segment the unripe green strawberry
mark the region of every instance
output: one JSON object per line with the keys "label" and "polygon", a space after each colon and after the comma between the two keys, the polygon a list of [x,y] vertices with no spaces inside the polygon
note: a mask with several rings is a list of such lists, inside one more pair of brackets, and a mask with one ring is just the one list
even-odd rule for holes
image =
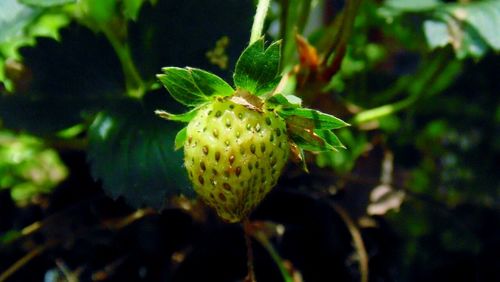
{"label": "unripe green strawberry", "polygon": [[201,108],[187,126],[186,139],[184,147],[185,165],[196,192],[207,204],[216,209],[219,216],[227,222],[236,222],[242,220],[257,205],[275,185],[288,158],[289,148],[285,121],[275,113],[266,109],[254,110],[233,102],[227,99],[217,99]]}

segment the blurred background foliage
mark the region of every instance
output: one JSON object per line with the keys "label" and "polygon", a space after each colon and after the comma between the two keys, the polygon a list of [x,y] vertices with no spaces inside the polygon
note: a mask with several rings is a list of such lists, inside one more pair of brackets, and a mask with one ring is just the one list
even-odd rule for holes
{"label": "blurred background foliage", "polygon": [[[500,0],[385,0],[273,0],[266,24],[267,40],[283,39],[281,70],[286,74],[279,92],[299,95],[306,105],[348,120],[352,126],[338,133],[347,150],[306,155],[310,171],[308,175],[290,163],[277,187],[253,214],[257,281],[498,281],[500,242],[500,103],[499,98]],[[249,0],[1,0],[0,5],[0,281],[200,281],[241,281],[245,273],[246,254],[240,226],[220,223],[211,211],[194,198],[182,165],[182,153],[172,151],[177,126],[154,117],[153,110],[160,108],[175,112],[183,111],[158,84],[154,75],[164,66],[190,66],[206,69],[230,80],[236,59],[248,41],[256,3]]]}

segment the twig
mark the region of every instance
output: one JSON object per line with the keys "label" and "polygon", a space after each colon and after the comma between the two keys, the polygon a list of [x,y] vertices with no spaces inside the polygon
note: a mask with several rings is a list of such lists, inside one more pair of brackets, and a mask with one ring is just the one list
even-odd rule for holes
{"label": "twig", "polygon": [[244,281],[247,282],[256,282],[254,269],[253,258],[253,253],[251,239],[251,224],[248,218],[243,219],[243,227],[247,250],[247,265],[248,273]]}
{"label": "twig", "polygon": [[259,0],[251,31],[250,44],[254,43],[256,41],[262,36],[262,32],[267,12],[268,9],[270,4],[270,0]]}
{"label": "twig", "polygon": [[126,90],[129,97],[136,98],[140,99],[145,93],[146,88],[143,80],[137,68],[132,59],[132,56],[129,44],[126,40],[122,40],[110,27],[106,26],[101,26],[102,30],[113,48],[121,64],[122,70],[125,77]]}
{"label": "twig", "polygon": [[346,211],[340,206],[334,203],[329,202],[330,206],[338,213],[346,224],[351,235],[355,246],[356,251],[359,257],[359,269],[361,276],[360,282],[368,282],[369,272],[368,259],[368,255],[360,232],[357,226]]}
{"label": "twig", "polygon": [[389,115],[396,113],[411,106],[415,103],[422,97],[425,95],[429,95],[429,89],[432,84],[439,79],[440,75],[445,75],[446,71],[442,70],[447,67],[448,54],[445,52],[441,52],[427,63],[422,64],[420,71],[412,78],[411,83],[407,87],[408,97],[394,103],[381,106],[363,111],[355,115],[352,120],[352,124],[359,125]]}
{"label": "twig", "polygon": [[4,282],[5,281],[12,275],[20,269],[27,264],[33,259],[42,253],[48,248],[48,244],[44,244],[46,245],[38,246],[25,255],[17,261],[2,273],[0,275],[0,282]]}

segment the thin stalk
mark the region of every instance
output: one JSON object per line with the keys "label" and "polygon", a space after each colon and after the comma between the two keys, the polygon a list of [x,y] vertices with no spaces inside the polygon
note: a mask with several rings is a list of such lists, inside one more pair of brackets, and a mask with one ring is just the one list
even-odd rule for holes
{"label": "thin stalk", "polygon": [[360,282],[368,282],[369,274],[369,259],[368,254],[365,247],[361,233],[358,227],[350,216],[341,206],[334,203],[330,203],[330,206],[340,215],[342,219],[345,223],[351,236],[357,253],[359,258],[359,262]]}
{"label": "thin stalk", "polygon": [[352,120],[352,124],[357,125],[361,124],[387,116],[396,113],[409,107],[418,101],[422,97],[426,95],[432,94],[431,86],[435,81],[439,80],[442,75],[447,75],[447,72],[442,70],[447,67],[447,61],[448,57],[447,53],[443,52],[444,53],[438,54],[427,63],[423,64],[420,72],[415,75],[405,90],[408,92],[408,96],[400,101],[363,111],[354,116]]}
{"label": "thin stalk", "polygon": [[36,247],[17,261],[6,270],[2,273],[0,275],[0,282],[4,282],[5,281],[15,273],[35,258],[44,252],[48,247],[48,245],[41,245],[43,246],[38,246]]}
{"label": "thin stalk", "polygon": [[258,3],[257,8],[252,27],[250,41],[250,45],[256,41],[262,36],[262,32],[265,20],[270,3],[270,0],[259,0]]}
{"label": "thin stalk", "polygon": [[140,99],[145,93],[145,85],[132,59],[130,48],[128,43],[123,41],[119,39],[117,35],[111,30],[109,28],[103,27],[102,29],[107,38],[111,44],[120,61],[125,78],[127,95],[130,97]]}
{"label": "thin stalk", "polygon": [[273,260],[276,264],[279,269],[281,274],[284,281],[285,282],[293,282],[293,278],[290,274],[289,272],[284,265],[283,260],[278,253],[272,244],[263,232],[257,232],[254,234],[254,238],[258,240],[262,246],[266,249]]}
{"label": "thin stalk", "polygon": [[245,282],[256,282],[255,274],[254,270],[253,255],[252,245],[251,238],[251,226],[250,222],[248,218],[243,219],[243,226],[245,239],[247,250],[247,265],[248,273],[245,279]]}

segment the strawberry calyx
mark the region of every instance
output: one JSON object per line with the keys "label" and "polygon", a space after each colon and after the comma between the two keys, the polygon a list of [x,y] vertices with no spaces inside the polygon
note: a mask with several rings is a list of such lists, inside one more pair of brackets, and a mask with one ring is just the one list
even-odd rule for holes
{"label": "strawberry calyx", "polygon": [[[345,122],[331,115],[312,109],[302,107],[300,97],[274,92],[281,79],[279,72],[280,50],[280,42],[273,42],[266,49],[262,38],[246,48],[238,60],[233,77],[235,88],[232,87],[222,79],[215,75],[200,69],[169,67],[163,68],[163,74],[158,75],[159,80],[176,100],[190,108],[188,112],[180,114],[174,114],[160,110],[154,111],[157,115],[168,120],[187,123],[194,119],[200,110],[215,101],[228,101],[243,106],[248,109],[262,113],[265,110],[273,111],[283,119],[286,124],[286,132],[289,137],[292,158],[307,170],[304,158],[304,151],[318,152],[325,151],[335,151],[346,148],[332,131],[350,125]],[[176,135],[176,149],[182,148],[185,141],[185,128]]]}

